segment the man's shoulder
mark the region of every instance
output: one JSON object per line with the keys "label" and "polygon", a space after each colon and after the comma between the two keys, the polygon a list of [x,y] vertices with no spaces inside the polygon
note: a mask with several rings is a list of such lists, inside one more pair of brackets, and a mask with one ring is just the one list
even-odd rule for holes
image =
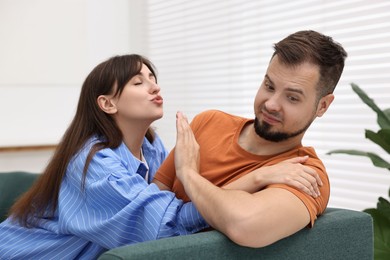
{"label": "man's shoulder", "polygon": [[294,148],[272,156],[270,156],[273,163],[277,163],[287,159],[289,159],[297,157],[307,156],[309,157],[307,162],[306,163],[306,164],[314,166],[318,168],[324,169],[324,165],[323,163],[317,154],[314,148],[309,146],[304,146],[300,145],[296,147],[294,147]]}
{"label": "man's shoulder", "polygon": [[191,122],[191,126],[195,134],[198,136],[200,135],[215,136],[219,137],[225,133],[231,133],[236,131],[240,129],[242,125],[243,125],[251,119],[245,118],[227,113],[219,110],[207,110],[197,115]]}
{"label": "man's shoulder", "polygon": [[325,172],[325,167],[322,161],[317,154],[314,148],[315,147],[307,146],[303,146],[298,149],[298,156],[309,156],[309,159],[306,164],[309,165],[311,165],[324,170]]}
{"label": "man's shoulder", "polygon": [[308,158],[312,158],[319,159],[319,158],[314,148],[315,147],[307,146],[302,146],[297,149],[298,155],[299,156],[306,156],[306,155],[310,157]]}
{"label": "man's shoulder", "polygon": [[246,118],[228,113],[220,110],[214,109],[210,109],[212,110],[207,110],[202,112],[198,114],[195,118],[204,120],[211,119],[218,119],[225,120],[223,119],[232,120],[237,120],[241,121],[244,120],[248,120]]}

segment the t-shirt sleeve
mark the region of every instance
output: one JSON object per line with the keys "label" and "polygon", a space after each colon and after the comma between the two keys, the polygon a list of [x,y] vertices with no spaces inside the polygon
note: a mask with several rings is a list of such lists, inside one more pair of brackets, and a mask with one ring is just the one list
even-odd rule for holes
{"label": "t-shirt sleeve", "polygon": [[320,177],[323,183],[323,186],[318,186],[321,194],[318,198],[314,198],[306,193],[293,187],[289,186],[285,184],[273,184],[266,187],[280,188],[285,189],[291,192],[301,200],[305,205],[310,215],[310,227],[313,227],[314,223],[318,216],[322,214],[325,210],[327,206],[329,200],[330,194],[330,185],[328,177],[324,167],[319,161],[318,159],[310,159],[305,165],[310,166],[316,170]]}

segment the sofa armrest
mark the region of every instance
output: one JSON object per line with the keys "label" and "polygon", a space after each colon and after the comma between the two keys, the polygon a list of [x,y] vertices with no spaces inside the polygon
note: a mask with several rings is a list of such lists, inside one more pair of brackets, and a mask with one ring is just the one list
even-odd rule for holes
{"label": "sofa armrest", "polygon": [[266,247],[260,248],[251,248],[239,246],[231,241],[225,236],[216,230],[184,236],[174,237],[134,244],[116,248],[103,253],[98,260],[117,259],[228,259],[345,259],[373,259],[373,227],[371,215],[363,212],[344,209],[332,208],[328,208],[324,214],[318,218],[313,228],[306,228],[292,235]]}

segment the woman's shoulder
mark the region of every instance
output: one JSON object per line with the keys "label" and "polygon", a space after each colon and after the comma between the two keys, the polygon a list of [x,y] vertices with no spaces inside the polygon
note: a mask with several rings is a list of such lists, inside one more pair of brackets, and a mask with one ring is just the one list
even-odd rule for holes
{"label": "woman's shoulder", "polygon": [[[87,140],[80,150],[74,155],[69,164],[68,169],[73,170],[80,169],[84,169],[85,164],[87,161],[94,146],[95,145],[104,141],[105,140],[96,136],[93,136]],[[117,154],[124,153],[120,151],[115,153],[115,149],[111,148],[103,148],[96,150],[90,159],[90,164],[95,165],[101,167],[104,165],[109,164],[113,161],[117,161],[120,160],[120,156]],[[117,149],[123,150],[120,145]]]}

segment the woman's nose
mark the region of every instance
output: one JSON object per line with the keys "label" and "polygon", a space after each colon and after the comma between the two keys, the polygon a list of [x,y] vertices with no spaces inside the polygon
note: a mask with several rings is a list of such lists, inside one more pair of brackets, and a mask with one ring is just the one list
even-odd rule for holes
{"label": "woman's nose", "polygon": [[151,80],[151,85],[150,87],[151,93],[156,93],[160,92],[160,88],[158,84],[156,82],[152,81]]}

